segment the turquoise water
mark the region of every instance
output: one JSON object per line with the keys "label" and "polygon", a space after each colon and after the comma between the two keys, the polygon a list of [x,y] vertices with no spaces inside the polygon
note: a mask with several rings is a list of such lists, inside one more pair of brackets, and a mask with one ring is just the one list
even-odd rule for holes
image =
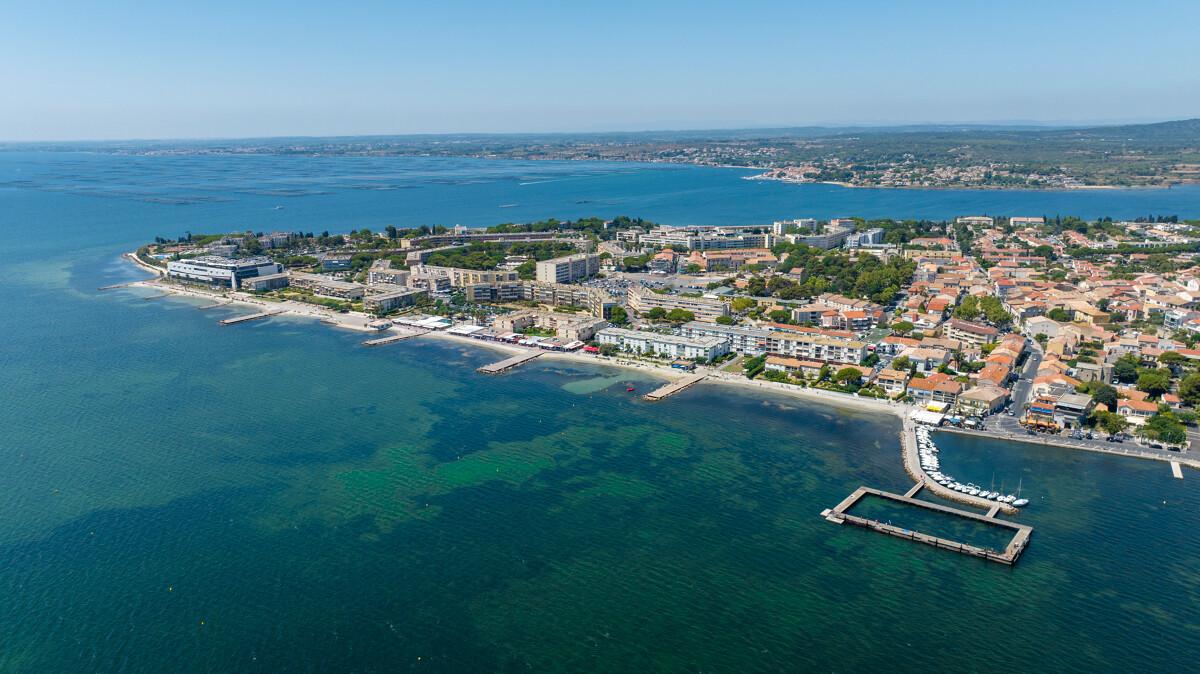
{"label": "turquoise water", "polygon": [[[822,520],[818,515],[863,483],[894,491],[906,489],[892,419],[706,384],[654,405],[624,391],[654,385],[644,374],[540,360],[500,377],[477,376],[473,368],[500,356],[471,344],[417,339],[374,350],[357,346],[362,336],[291,318],[219,328],[223,310],[197,311],[198,302],[94,289],[139,276],[118,254],[150,236],[239,227],[317,230],[421,222],[484,224],[499,219],[619,212],[677,222],[759,220],[786,198],[816,204],[826,191],[766,185],[764,202],[734,196],[763,186],[714,169],[416,160],[203,159],[1,154],[0,334],[0,671],[551,671],[957,669],[1132,671],[1186,671],[1200,646],[1200,501],[1193,471],[1175,481],[1165,465],[960,437],[939,437],[944,468],[964,480],[1021,485],[1034,504],[1020,519],[1036,527],[1030,547],[1014,570]],[[894,206],[962,211],[971,196],[952,193],[845,190],[817,209],[867,214]],[[1200,192],[1169,190],[1172,207],[1153,207],[1144,192],[1107,194],[1097,208],[1153,212],[1200,212]],[[386,170],[406,177],[365,188]]]}

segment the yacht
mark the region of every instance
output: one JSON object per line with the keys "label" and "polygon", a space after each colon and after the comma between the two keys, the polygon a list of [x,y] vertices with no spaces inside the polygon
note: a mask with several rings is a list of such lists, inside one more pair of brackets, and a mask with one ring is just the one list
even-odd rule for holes
{"label": "yacht", "polygon": [[1023,507],[1029,504],[1029,500],[1024,498],[1013,500],[1012,505],[1016,507]]}

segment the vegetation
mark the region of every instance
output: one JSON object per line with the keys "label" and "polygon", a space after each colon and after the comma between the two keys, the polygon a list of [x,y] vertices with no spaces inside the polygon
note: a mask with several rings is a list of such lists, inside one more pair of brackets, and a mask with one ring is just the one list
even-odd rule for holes
{"label": "vegetation", "polygon": [[571,243],[535,241],[510,243],[494,242],[471,243],[464,249],[441,251],[429,255],[428,264],[436,266],[444,266],[480,270],[491,270],[501,264],[507,255],[528,256],[540,261],[574,252],[576,248]]}

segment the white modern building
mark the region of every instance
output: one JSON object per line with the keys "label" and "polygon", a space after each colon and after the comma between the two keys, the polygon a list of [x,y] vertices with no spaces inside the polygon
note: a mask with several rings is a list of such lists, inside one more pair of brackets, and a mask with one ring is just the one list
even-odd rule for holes
{"label": "white modern building", "polygon": [[696,321],[692,321],[682,325],[680,329],[681,335],[690,339],[711,338],[724,339],[729,345],[729,350],[750,355],[758,355],[766,352],[770,332],[762,329],[738,326],[732,326]]}
{"label": "white modern building", "polygon": [[236,289],[240,287],[240,281],[245,278],[272,275],[282,273],[284,267],[266,257],[256,257],[237,259],[215,256],[204,256],[196,258],[168,262],[167,275],[172,278],[189,281],[204,283]]}
{"label": "white modern building", "polygon": [[673,358],[693,359],[702,358],[709,360],[729,352],[729,344],[727,340],[715,337],[693,338],[617,328],[607,328],[596,333],[596,341],[602,345],[609,344],[617,346],[620,350],[635,353],[658,354]]}

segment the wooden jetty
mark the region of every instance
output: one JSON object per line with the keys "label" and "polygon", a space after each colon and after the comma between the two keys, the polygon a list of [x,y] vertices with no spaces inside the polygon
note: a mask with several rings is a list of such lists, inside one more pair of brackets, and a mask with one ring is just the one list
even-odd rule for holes
{"label": "wooden jetty", "polygon": [[402,333],[394,333],[386,336],[363,341],[361,345],[369,347],[381,346],[423,335],[430,331],[426,330],[424,331]]}
{"label": "wooden jetty", "polygon": [[281,312],[262,312],[258,313],[224,319],[219,321],[220,324],[225,326],[232,325],[255,320],[264,319],[277,314]]}
{"label": "wooden jetty", "polygon": [[477,369],[478,372],[489,374],[496,374],[505,372],[538,357],[542,355],[543,351],[527,351],[498,362],[483,366]]}
{"label": "wooden jetty", "polygon": [[[839,524],[848,523],[875,531],[1007,565],[1014,565],[1026,547],[1032,532],[1031,526],[994,518],[991,514],[984,515],[863,486],[862,485],[834,508],[823,511],[822,515],[828,521]],[[1014,534],[1004,550],[1000,552],[903,528],[898,526],[849,514],[848,510],[866,496],[873,496],[954,516],[961,517],[1012,530]]]}
{"label": "wooden jetty", "polygon": [[647,400],[652,401],[658,401],[666,398],[694,385],[705,378],[707,374],[693,374],[666,384],[642,397]]}

